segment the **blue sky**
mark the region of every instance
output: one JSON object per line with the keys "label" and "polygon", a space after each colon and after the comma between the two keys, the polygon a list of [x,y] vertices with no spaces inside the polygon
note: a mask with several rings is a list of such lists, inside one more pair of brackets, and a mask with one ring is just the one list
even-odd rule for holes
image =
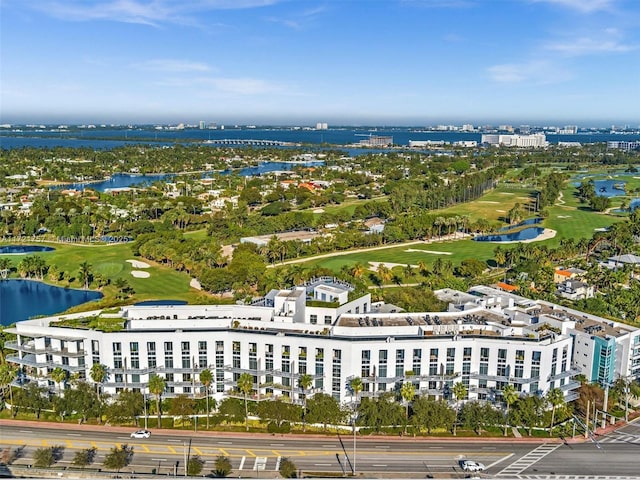
{"label": "blue sky", "polygon": [[222,124],[285,124],[314,125],[319,121],[335,125],[429,125],[441,123],[515,123],[599,125],[640,124],[640,0],[0,0],[0,123],[194,123],[200,120]]}

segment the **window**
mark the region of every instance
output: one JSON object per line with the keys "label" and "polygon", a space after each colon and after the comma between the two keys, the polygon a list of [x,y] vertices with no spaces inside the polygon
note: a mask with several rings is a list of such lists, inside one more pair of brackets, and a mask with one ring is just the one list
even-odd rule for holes
{"label": "window", "polygon": [[480,361],[488,362],[489,360],[489,348],[483,347],[481,349],[480,357]]}
{"label": "window", "polygon": [[317,314],[311,314],[310,317],[310,323],[313,324],[317,324],[318,317]]}
{"label": "window", "polygon": [[171,342],[164,342],[164,348],[165,354],[173,354],[173,343]]}
{"label": "window", "polygon": [[190,343],[188,342],[181,342],[181,348],[182,354],[188,354],[190,351]]}

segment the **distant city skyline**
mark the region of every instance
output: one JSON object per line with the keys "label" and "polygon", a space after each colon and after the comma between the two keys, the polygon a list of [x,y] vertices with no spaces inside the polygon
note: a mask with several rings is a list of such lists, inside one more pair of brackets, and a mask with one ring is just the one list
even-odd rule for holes
{"label": "distant city skyline", "polygon": [[241,0],[0,0],[0,124],[38,123],[101,124],[196,124],[200,121],[228,125],[365,125],[412,126],[445,124],[576,125],[583,127],[640,126],[640,2],[633,0]]}

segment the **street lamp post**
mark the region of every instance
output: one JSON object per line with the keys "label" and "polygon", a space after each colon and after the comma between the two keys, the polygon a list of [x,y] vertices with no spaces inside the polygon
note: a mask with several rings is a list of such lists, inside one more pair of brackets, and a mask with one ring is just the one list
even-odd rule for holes
{"label": "street lamp post", "polygon": [[353,475],[357,474],[356,473],[356,455],[357,451],[356,438],[357,440],[356,427],[357,413],[354,409],[353,418]]}

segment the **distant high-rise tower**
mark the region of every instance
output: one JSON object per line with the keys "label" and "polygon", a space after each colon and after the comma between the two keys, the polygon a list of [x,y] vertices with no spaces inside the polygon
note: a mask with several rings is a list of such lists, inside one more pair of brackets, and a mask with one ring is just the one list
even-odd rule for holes
{"label": "distant high-rise tower", "polygon": [[328,125],[326,122],[322,123],[320,123],[320,122],[316,124],[316,130],[326,130],[328,129]]}
{"label": "distant high-rise tower", "polygon": [[199,129],[205,129],[205,121],[201,120],[200,122],[199,120]]}

